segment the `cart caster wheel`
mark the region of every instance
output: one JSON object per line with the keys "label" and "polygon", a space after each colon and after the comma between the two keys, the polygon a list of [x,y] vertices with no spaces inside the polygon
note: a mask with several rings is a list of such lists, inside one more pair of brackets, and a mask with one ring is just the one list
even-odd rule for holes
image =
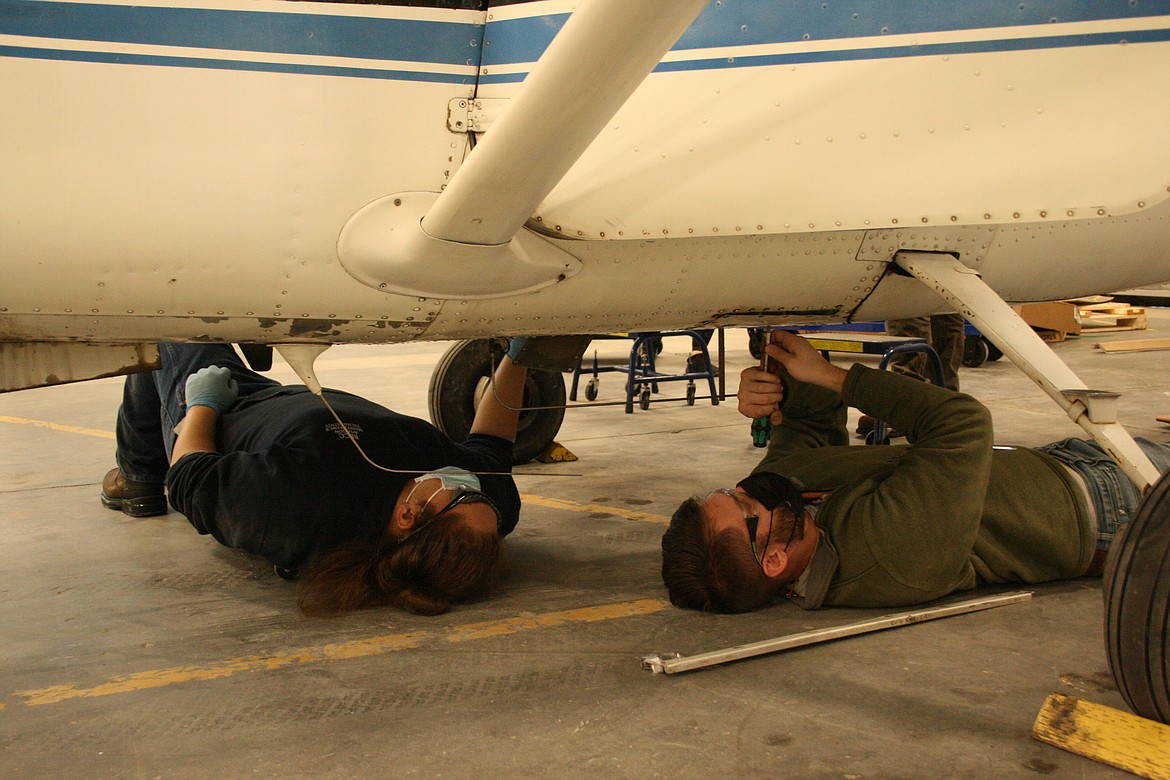
{"label": "cart caster wheel", "polygon": [[650,388],[644,388],[641,393],[639,399],[639,405],[642,410],[649,410],[651,393]]}
{"label": "cart caster wheel", "polygon": [[696,387],[694,382],[688,382],[686,390],[686,400],[688,406],[693,406],[696,398]]}
{"label": "cart caster wheel", "polygon": [[586,385],[585,392],[585,396],[588,401],[595,401],[598,396],[598,383],[596,380],[592,380]]}
{"label": "cart caster wheel", "polygon": [[970,368],[976,368],[984,364],[989,358],[990,352],[988,344],[981,336],[967,336],[964,343],[964,351],[962,361],[962,366]]}

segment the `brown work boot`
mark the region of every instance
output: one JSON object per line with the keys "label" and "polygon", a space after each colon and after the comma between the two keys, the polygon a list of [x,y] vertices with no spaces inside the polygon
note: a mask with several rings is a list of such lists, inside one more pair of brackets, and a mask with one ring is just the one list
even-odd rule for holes
{"label": "brown work boot", "polygon": [[[859,419],[856,429],[857,437],[867,439],[873,432],[876,426],[876,419],[872,416],[863,414]],[[904,433],[886,428],[886,439],[905,437]]]}
{"label": "brown work boot", "polygon": [[861,437],[864,437],[874,430],[876,421],[875,418],[869,415],[862,414],[859,419],[856,429],[856,434]]}
{"label": "brown work boot", "polygon": [[118,468],[114,468],[105,475],[102,486],[101,501],[106,508],[120,511],[132,517],[147,517],[166,514],[168,510],[163,484],[138,482],[127,479]]}

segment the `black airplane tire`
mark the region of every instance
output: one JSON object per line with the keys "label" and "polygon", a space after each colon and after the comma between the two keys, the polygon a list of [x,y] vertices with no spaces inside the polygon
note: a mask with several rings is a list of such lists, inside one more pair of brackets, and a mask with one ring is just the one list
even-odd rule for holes
{"label": "black airplane tire", "polygon": [[1106,650],[1112,674],[1122,696],[1137,715],[1170,724],[1170,477],[1169,473],[1160,478],[1141,505],[1135,519],[1117,534],[1110,549],[1103,578]]}
{"label": "black airplane tire", "polygon": [[[490,350],[490,338],[457,342],[443,355],[433,371],[428,391],[428,405],[432,424],[456,441],[463,442],[469,435],[480,395],[484,392],[494,364]],[[528,370],[523,402],[512,459],[513,464],[525,463],[540,455],[554,440],[563,422],[566,391],[563,376],[557,372],[541,370]]]}

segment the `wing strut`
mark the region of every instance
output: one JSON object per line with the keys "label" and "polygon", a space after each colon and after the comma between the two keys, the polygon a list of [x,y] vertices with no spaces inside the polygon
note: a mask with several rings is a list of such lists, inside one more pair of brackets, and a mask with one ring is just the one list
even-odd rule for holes
{"label": "wing strut", "polygon": [[1159,478],[1159,472],[1116,417],[1117,393],[1089,389],[1034,331],[984,282],[976,271],[965,266],[950,254],[912,251],[900,251],[894,259],[898,265],[919,279],[956,308],[1033,380],[1083,429],[1112,457],[1143,492]]}
{"label": "wing strut", "polygon": [[572,15],[524,81],[523,85],[442,193],[396,193],[370,203],[351,217],[338,240],[341,262],[358,280],[379,289],[438,298],[482,298],[514,294],[549,286],[576,273],[580,263],[548,241],[522,230],[523,224],[707,4],[707,0],[586,0]]}

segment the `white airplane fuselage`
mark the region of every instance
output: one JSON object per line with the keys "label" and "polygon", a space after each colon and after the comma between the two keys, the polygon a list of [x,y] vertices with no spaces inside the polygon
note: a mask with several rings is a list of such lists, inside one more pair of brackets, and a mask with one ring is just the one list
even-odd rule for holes
{"label": "white airplane fuselage", "polygon": [[[806,5],[748,0],[711,3],[534,211],[528,239],[572,258],[573,269],[536,290],[486,295],[409,294],[358,277],[338,243],[356,213],[378,200],[442,192],[473,152],[473,129],[487,139],[575,3],[551,0],[472,10],[260,0],[150,1],[143,3],[6,0],[0,23],[0,342],[148,342],[162,340],[365,343],[520,334],[599,333],[717,325],[888,319],[946,308],[917,280],[887,272],[899,250],[952,252],[1007,301],[1056,299],[1170,280],[1170,107],[1163,98],[1170,65],[1170,2],[1116,3],[1050,2],[1044,10],[988,0],[952,6],[887,1]],[[451,274],[489,278],[500,270],[488,264],[451,266]],[[546,112],[561,116],[589,96],[568,94]]]}

